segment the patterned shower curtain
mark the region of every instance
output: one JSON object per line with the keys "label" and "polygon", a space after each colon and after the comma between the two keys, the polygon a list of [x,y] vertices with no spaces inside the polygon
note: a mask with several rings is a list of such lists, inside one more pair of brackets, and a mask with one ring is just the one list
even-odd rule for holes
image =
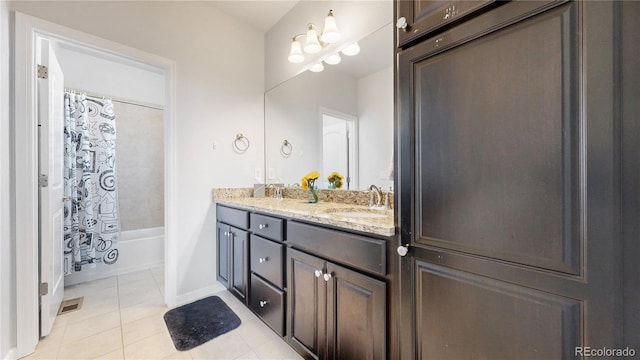
{"label": "patterned shower curtain", "polygon": [[113,265],[118,259],[118,246],[119,226],[115,171],[116,153],[115,149],[116,131],[115,116],[111,100],[67,92],[64,97],[65,115],[64,208],[64,263],[65,275],[80,271],[86,267],[95,267],[99,263]]}

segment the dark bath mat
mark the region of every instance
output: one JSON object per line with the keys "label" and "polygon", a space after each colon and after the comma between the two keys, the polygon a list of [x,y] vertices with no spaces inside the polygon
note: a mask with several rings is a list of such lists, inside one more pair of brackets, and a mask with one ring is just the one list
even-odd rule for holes
{"label": "dark bath mat", "polygon": [[186,351],[198,346],[214,338],[238,327],[241,322],[237,315],[218,296],[211,296],[179,307],[171,310],[164,314],[164,319],[167,326],[176,349],[180,351]]}

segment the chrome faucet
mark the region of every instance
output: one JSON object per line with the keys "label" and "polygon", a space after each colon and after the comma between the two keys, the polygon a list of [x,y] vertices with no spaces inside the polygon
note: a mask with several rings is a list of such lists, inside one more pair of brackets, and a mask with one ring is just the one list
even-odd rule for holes
{"label": "chrome faucet", "polygon": [[[369,207],[377,207],[381,206],[382,197],[382,193],[381,190],[375,185],[373,184],[369,186],[368,190],[371,192],[370,197],[370,202]],[[374,204],[373,197],[375,194],[376,200]]]}
{"label": "chrome faucet", "polygon": [[282,188],[275,184],[270,184],[266,187],[273,188],[273,195],[272,197],[276,199],[283,199],[282,190]]}

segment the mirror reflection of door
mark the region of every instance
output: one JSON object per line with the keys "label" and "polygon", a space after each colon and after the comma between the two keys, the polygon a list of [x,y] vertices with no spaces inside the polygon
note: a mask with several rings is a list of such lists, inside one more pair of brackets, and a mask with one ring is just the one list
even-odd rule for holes
{"label": "mirror reflection of door", "polygon": [[335,112],[322,110],[321,113],[323,133],[322,145],[323,143],[322,162],[323,166],[321,174],[322,176],[321,188],[328,188],[327,176],[335,171],[338,172],[345,177],[343,189],[350,189],[357,188],[357,166],[356,162],[357,156],[357,143],[356,128],[357,118],[351,115],[341,114]]}

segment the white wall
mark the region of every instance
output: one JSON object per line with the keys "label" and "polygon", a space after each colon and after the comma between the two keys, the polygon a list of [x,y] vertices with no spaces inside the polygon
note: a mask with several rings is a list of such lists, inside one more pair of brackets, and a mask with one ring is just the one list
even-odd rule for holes
{"label": "white wall", "polygon": [[[175,140],[176,188],[175,221],[178,226],[176,244],[178,298],[186,299],[190,295],[215,285],[215,210],[210,195],[212,187],[239,187],[252,185],[254,169],[263,167],[263,127],[264,41],[261,33],[201,2],[165,2],[61,1],[16,1],[9,3],[12,9],[173,60],[176,64],[176,119]],[[239,131],[251,139],[251,148],[241,156],[233,152],[231,143]],[[211,146],[215,139],[218,143],[218,149],[214,151]]]}
{"label": "white wall", "polygon": [[359,178],[361,187],[375,184],[384,190],[388,190],[393,184],[393,136],[388,135],[393,133],[393,67],[389,67],[358,80],[358,106],[359,128],[359,153],[368,158],[377,159],[377,161],[359,161]]}
{"label": "white wall", "polygon": [[[386,0],[349,1],[333,0],[335,1],[301,1],[265,34],[265,89],[270,89],[303,71],[310,65],[325,57],[327,53],[340,49],[350,42],[359,40],[388,23],[390,16],[393,12],[393,1]],[[307,57],[303,63],[299,64],[288,63],[287,59],[290,49],[292,36],[306,32],[307,23],[313,22],[322,31],[326,15],[330,9],[333,9],[337,25],[342,37],[339,42],[328,46],[321,52]]]}
{"label": "white wall", "polygon": [[10,110],[9,106],[11,102],[9,89],[10,83],[10,52],[9,41],[11,32],[9,11],[6,1],[0,1],[0,254],[4,254],[0,258],[0,359],[11,358],[13,349],[16,345],[15,329],[16,325],[15,302],[15,267],[14,256],[8,255],[16,253],[12,234],[13,228],[11,205],[14,201],[10,185],[11,161],[13,155],[11,151],[10,120]]}
{"label": "white wall", "polygon": [[79,48],[69,43],[54,41],[52,45],[65,76],[65,87],[80,90],[91,92],[109,97],[114,97],[147,104],[164,105],[164,97],[165,91],[163,75],[154,69],[142,64],[116,56],[111,56],[85,48]]}

